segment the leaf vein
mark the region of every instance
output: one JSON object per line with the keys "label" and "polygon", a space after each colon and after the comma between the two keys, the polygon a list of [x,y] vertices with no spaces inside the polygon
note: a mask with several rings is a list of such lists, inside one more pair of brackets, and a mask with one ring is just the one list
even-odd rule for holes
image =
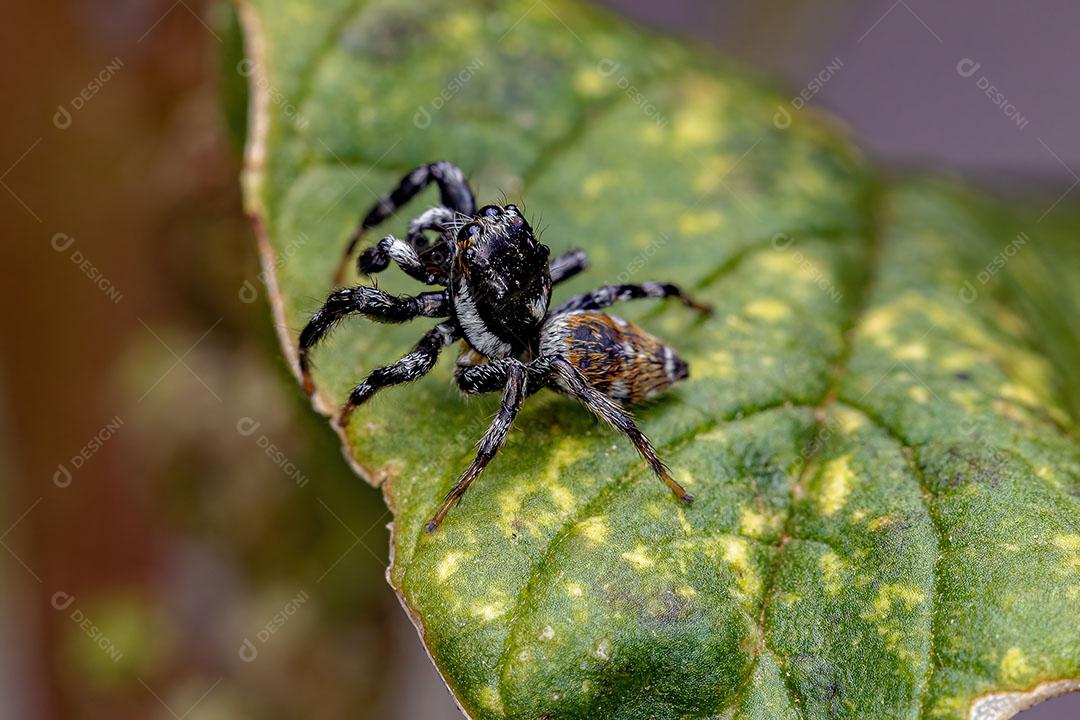
{"label": "leaf vein", "polygon": [[[777,585],[785,547],[792,539],[797,491],[802,485],[823,443],[827,412],[836,401],[841,381],[847,372],[853,350],[854,331],[869,308],[870,295],[877,277],[880,262],[882,241],[878,216],[881,205],[881,189],[874,186],[867,196],[868,217],[864,267],[843,330],[843,344],[830,369],[831,378],[825,391],[815,406],[816,426],[810,450],[802,458],[802,467],[798,478],[791,484],[789,502],[782,532],[775,545],[776,552],[772,567],[763,592],[759,621],[761,641],[756,651],[758,656],[769,650],[768,643],[767,612],[778,591]],[[790,700],[797,714],[802,717],[804,704],[789,673],[784,672],[784,683]],[[787,659],[773,648],[772,651],[784,669],[788,667]],[[750,672],[745,681],[749,682],[752,676],[754,662],[750,664]]]}

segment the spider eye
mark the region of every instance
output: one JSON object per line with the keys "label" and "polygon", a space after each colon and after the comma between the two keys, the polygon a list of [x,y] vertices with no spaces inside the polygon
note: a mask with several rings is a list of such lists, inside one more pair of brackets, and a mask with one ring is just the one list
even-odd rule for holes
{"label": "spider eye", "polygon": [[479,215],[486,217],[493,217],[497,216],[501,214],[501,210],[496,206],[492,205],[484,206],[480,211]]}
{"label": "spider eye", "polygon": [[515,213],[519,213],[519,209],[516,205],[512,204],[507,204],[504,209],[507,211]]}
{"label": "spider eye", "polygon": [[474,237],[480,233],[480,228],[478,224],[470,223],[462,228],[461,233],[461,237],[464,238],[468,236]]}

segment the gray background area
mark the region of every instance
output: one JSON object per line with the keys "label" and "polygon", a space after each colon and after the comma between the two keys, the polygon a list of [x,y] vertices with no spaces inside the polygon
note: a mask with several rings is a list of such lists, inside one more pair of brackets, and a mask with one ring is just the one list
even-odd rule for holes
{"label": "gray background area", "polygon": [[[650,26],[712,45],[761,73],[781,79],[795,94],[837,57],[843,64],[810,103],[837,115],[849,124],[864,148],[881,163],[896,167],[921,166],[952,170],[978,182],[1015,191],[1020,187],[1052,197],[1080,201],[1080,81],[1076,78],[1080,62],[1080,3],[1058,0],[1027,3],[969,0],[941,3],[919,0],[807,3],[772,0],[757,2],[719,2],[707,0],[603,0],[601,4]],[[431,675],[432,692],[422,692],[414,685],[394,717],[459,718],[457,711],[443,698],[439,679]],[[1080,694],[1052,699],[1017,716],[1025,720],[1080,720]],[[1027,122],[1022,128],[978,88],[978,79],[985,76]],[[977,72],[965,79],[956,68],[965,58],[981,64]],[[422,649],[417,645],[411,675],[427,665]],[[402,617],[400,631],[410,636],[414,631]]]}
{"label": "gray background area", "polygon": [[[1080,25],[1080,4],[1063,0],[1044,0],[1032,3],[963,1],[936,3],[925,0],[874,0],[870,2],[795,3],[778,0],[750,3],[669,0],[660,4],[641,0],[604,0],[603,4],[649,24],[711,44],[764,73],[785,79],[794,95],[835,57],[844,63],[811,103],[834,112],[850,124],[865,148],[887,164],[944,166],[997,183],[1004,177],[1047,185],[1064,193],[1080,171],[1080,86],[1076,74],[1080,59],[1076,32]],[[1021,130],[976,85],[981,76],[997,87],[1027,122]],[[966,58],[982,64],[970,78],[960,77],[956,65]]]}

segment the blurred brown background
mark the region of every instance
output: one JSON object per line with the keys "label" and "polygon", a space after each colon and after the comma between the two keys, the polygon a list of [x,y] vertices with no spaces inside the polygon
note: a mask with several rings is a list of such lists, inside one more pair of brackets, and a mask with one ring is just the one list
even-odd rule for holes
{"label": "blurred brown background", "polygon": [[[310,412],[278,355],[237,183],[241,113],[221,102],[226,86],[244,80],[220,58],[236,40],[221,5],[199,0],[6,2],[0,42],[8,56],[0,71],[0,88],[9,105],[0,116],[0,226],[8,253],[3,262],[5,300],[0,413],[0,584],[0,718],[459,718],[382,576],[387,554],[386,513],[379,495],[348,472],[331,432]],[[789,84],[793,97],[829,64],[839,67],[808,101],[843,116],[872,153],[889,164],[930,163],[990,184],[1080,201],[1080,104],[1074,70],[1080,65],[1080,5],[1062,0],[1034,3],[833,0],[825,3],[604,0],[604,4],[661,28],[708,42]],[[1080,698],[1059,698],[1024,714],[1023,718],[1080,718]],[[986,75],[1006,98],[996,105],[976,84]]]}

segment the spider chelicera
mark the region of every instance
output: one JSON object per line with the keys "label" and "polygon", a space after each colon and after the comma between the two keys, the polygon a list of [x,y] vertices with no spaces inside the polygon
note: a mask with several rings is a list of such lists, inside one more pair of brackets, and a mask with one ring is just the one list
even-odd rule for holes
{"label": "spider chelicera", "polygon": [[600,310],[617,302],[640,298],[673,298],[706,315],[711,309],[693,300],[672,283],[611,284],[574,297],[550,309],[551,288],[587,268],[586,253],[576,249],[551,259],[549,248],[539,242],[517,205],[475,207],[475,198],[460,168],[448,162],[434,162],[412,170],[366,214],[349,241],[334,281],[340,287],[350,255],[366,231],[382,223],[432,182],[438,186],[441,202],[410,221],[405,240],[388,235],[359,255],[357,266],[362,275],[382,272],[392,260],[408,275],[440,290],[398,297],[366,285],[336,289],[313,315],[299,337],[299,363],[306,393],[313,392],[309,351],[339,321],[353,312],[381,322],[400,323],[419,317],[447,318],[423,335],[414,350],[392,364],[375,369],[352,390],[338,420],[344,428],[354,410],[382,388],[419,379],[433,368],[443,347],[464,339],[454,378],[464,394],[502,392],[501,406],[478,446],[478,452],[424,528],[431,533],[500,449],[526,396],[546,387],[576,399],[607,424],[626,435],[654,472],[683,503],[693,498],[672,476],[624,406],[653,397],[688,375],[688,365],[669,347],[638,327]]}

